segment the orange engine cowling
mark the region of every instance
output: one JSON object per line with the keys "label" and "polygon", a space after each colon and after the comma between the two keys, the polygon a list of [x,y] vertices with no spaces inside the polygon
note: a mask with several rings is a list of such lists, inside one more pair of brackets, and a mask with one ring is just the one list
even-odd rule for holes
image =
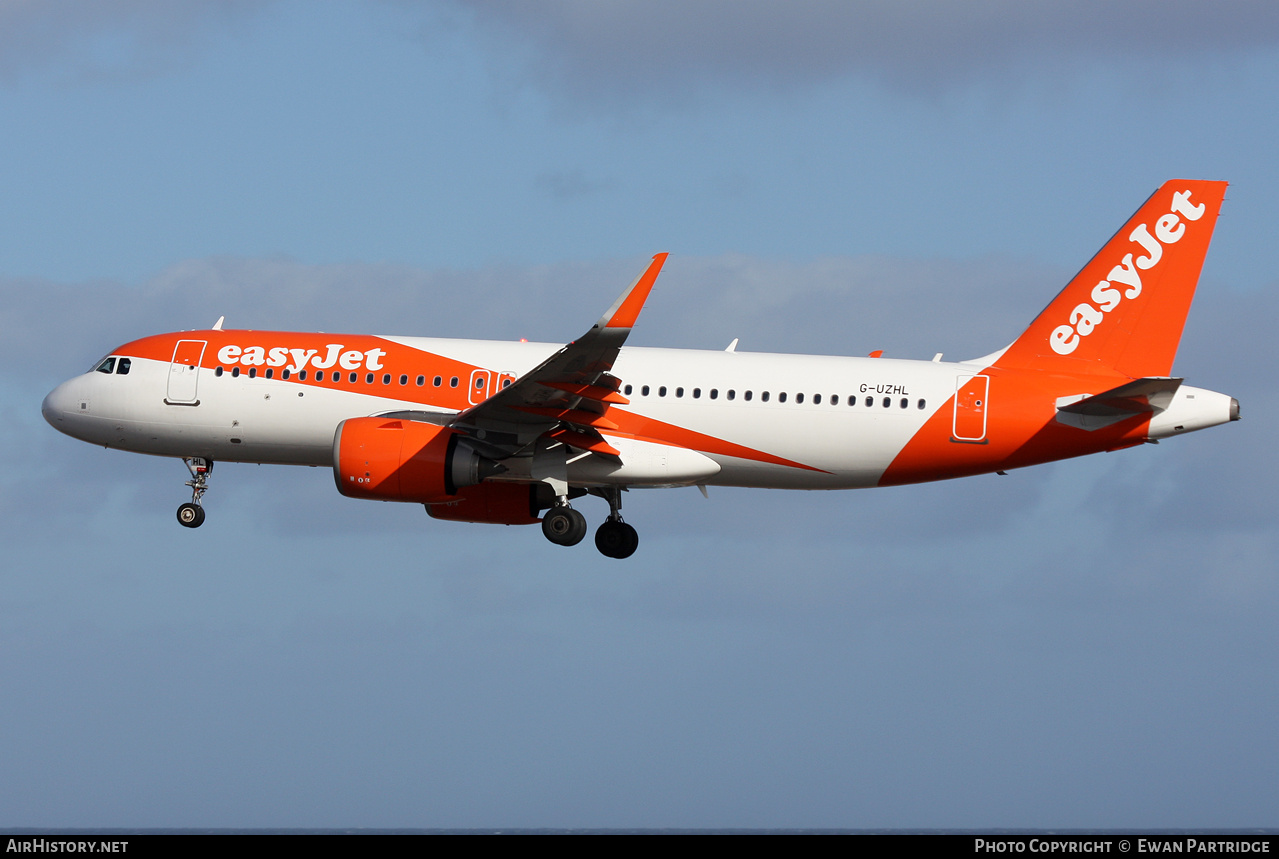
{"label": "orange engine cowling", "polygon": [[430,503],[426,505],[427,511],[433,518],[456,521],[513,525],[524,524],[534,524],[538,522],[539,502],[536,484],[492,483],[483,483],[458,489],[457,498],[441,503]]}
{"label": "orange engine cowling", "polygon": [[429,503],[455,500],[460,488],[478,484],[487,476],[504,470],[502,466],[476,452],[472,445],[455,430],[421,422],[389,418],[367,417],[344,420],[337,428],[333,445],[335,479],[339,492],[353,498]]}

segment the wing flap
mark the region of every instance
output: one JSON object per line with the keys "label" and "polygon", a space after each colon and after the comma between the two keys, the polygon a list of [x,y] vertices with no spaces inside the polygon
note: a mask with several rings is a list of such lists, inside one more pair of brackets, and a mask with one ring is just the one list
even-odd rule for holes
{"label": "wing flap", "polygon": [[568,428],[560,428],[547,433],[548,437],[572,447],[614,458],[620,461],[620,452],[606,441],[599,433],[593,432],[589,434]]}

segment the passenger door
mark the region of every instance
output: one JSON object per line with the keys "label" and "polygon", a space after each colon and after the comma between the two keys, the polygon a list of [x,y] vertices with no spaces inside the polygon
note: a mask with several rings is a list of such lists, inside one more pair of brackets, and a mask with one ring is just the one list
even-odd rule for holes
{"label": "passenger door", "polygon": [[169,371],[165,402],[171,404],[198,405],[198,378],[202,356],[208,341],[194,340],[179,340],[175,347]]}

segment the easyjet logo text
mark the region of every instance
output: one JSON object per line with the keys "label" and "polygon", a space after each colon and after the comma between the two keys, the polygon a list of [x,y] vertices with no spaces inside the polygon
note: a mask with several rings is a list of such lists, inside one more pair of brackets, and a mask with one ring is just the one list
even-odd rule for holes
{"label": "easyjet logo text", "polygon": [[1052,349],[1060,355],[1068,355],[1076,350],[1084,337],[1088,336],[1105,320],[1105,315],[1116,309],[1126,299],[1136,299],[1142,292],[1140,272],[1151,269],[1161,261],[1164,246],[1174,244],[1183,237],[1187,226],[1181,220],[1198,221],[1207,209],[1204,204],[1192,205],[1190,190],[1173,193],[1170,212],[1159,217],[1152,233],[1147,223],[1140,224],[1127,236],[1130,241],[1140,246],[1143,255],[1126,254],[1119,265],[1113,267],[1106,278],[1091,289],[1091,301],[1078,304],[1070,313],[1069,324],[1058,325],[1049,336]]}
{"label": "easyjet logo text", "polygon": [[317,349],[251,346],[246,348],[236,345],[225,345],[216,353],[220,363],[228,365],[237,363],[246,366],[286,367],[292,372],[297,372],[309,367],[323,369],[338,366],[346,370],[356,370],[362,367],[371,371],[382,369],[381,359],[388,353],[380,349],[372,349],[365,351],[347,350],[343,344],[328,344],[323,352]]}

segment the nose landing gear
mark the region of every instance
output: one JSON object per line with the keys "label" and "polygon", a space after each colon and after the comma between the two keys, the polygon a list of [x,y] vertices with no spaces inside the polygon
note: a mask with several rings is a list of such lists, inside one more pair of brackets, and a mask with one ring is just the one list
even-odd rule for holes
{"label": "nose landing gear", "polygon": [[196,528],[203,524],[206,516],[200,501],[208,488],[208,477],[212,470],[214,464],[212,460],[196,457],[184,457],[183,461],[191,475],[191,480],[184,484],[192,488],[192,501],[179,506],[176,514],[179,523],[188,528]]}

